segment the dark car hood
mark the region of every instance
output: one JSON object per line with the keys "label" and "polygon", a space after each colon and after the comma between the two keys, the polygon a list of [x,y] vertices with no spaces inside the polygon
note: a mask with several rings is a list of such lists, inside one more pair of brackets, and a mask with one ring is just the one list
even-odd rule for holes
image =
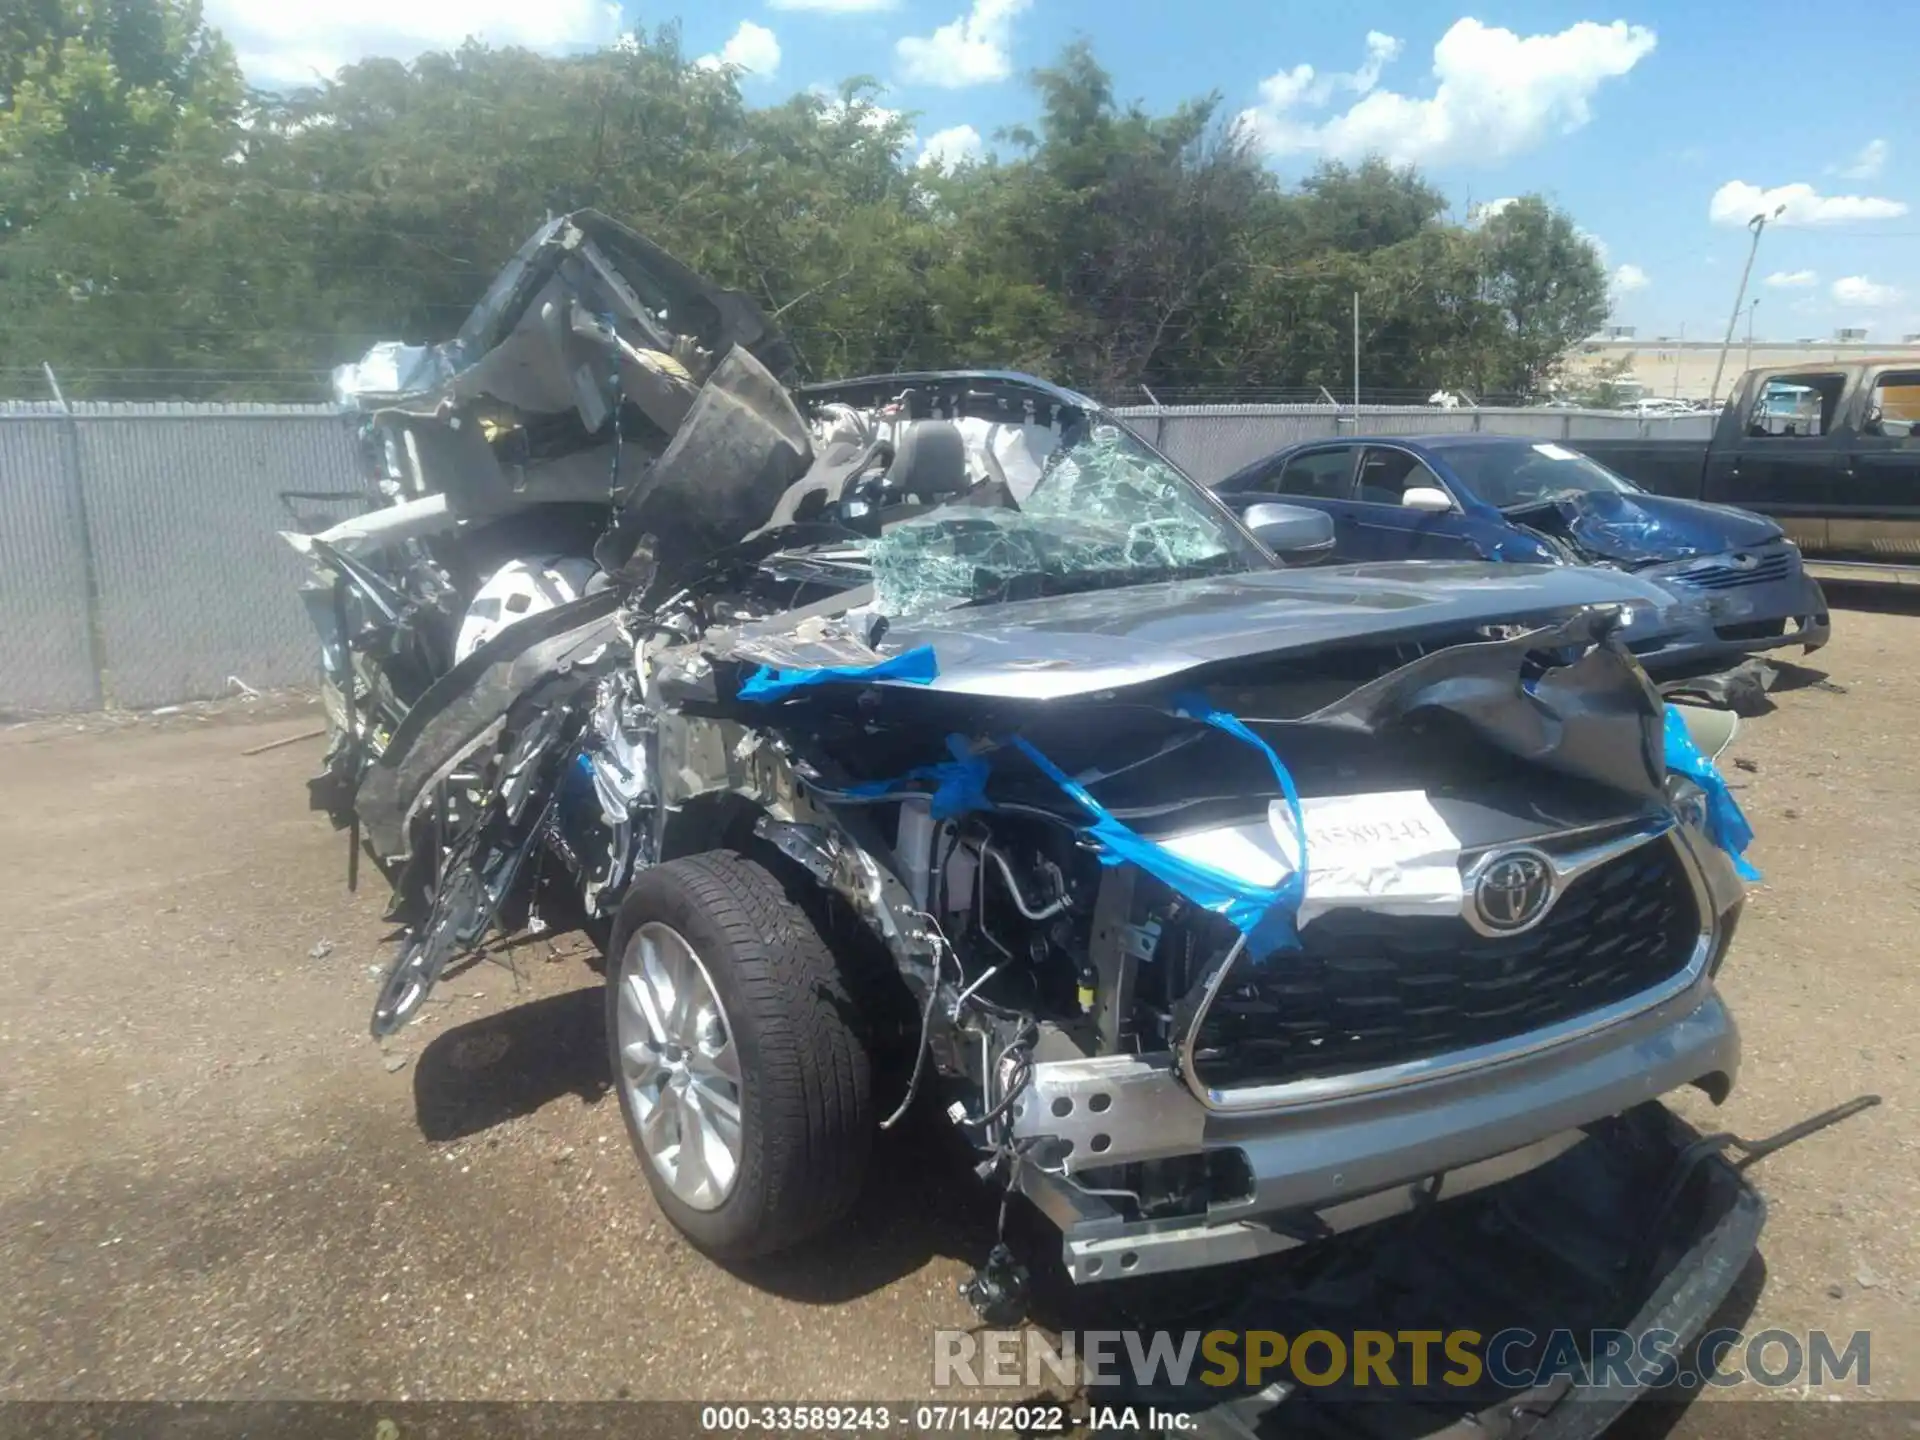
{"label": "dark car hood", "polygon": [[1762,545],[1783,534],[1776,522],[1745,510],[1662,496],[1593,490],[1531,505],[1511,507],[1501,512],[1510,521],[1559,535],[1586,553],[1587,558],[1634,566],[1664,562]]}
{"label": "dark car hood", "polygon": [[[1545,623],[1585,606],[1631,606],[1651,621],[1674,603],[1668,591],[1620,572],[1572,567],[1410,562],[1262,572],[1098,591],[1077,595],[956,609],[900,623],[886,632],[889,653],[929,644],[938,664],[931,690],[1026,699],[1061,699],[1149,683],[1221,662],[1266,655],[1303,655],[1331,647],[1401,643],[1485,626]],[[740,632],[734,657],[789,669],[859,663],[863,651],[795,633],[792,626],[774,622]]]}

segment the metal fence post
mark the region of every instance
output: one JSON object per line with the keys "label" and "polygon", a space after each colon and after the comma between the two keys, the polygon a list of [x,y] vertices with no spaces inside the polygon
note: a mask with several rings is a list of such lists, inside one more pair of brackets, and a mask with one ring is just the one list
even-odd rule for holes
{"label": "metal fence post", "polygon": [[43,361],[43,372],[54,399],[64,415],[66,473],[70,489],[75,543],[79,553],[84,586],[92,707],[99,710],[108,706],[107,659],[100,590],[86,491],[78,417],[61,390],[50,364]]}

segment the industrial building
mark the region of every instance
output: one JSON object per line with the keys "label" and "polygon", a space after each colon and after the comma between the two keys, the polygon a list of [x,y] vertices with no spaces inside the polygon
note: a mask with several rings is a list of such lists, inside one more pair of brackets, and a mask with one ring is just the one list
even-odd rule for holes
{"label": "industrial building", "polygon": [[[1567,360],[1565,389],[1578,389],[1600,378],[1613,379],[1616,393],[1622,401],[1653,397],[1708,400],[1723,350],[1720,338],[1639,337],[1631,327],[1614,327],[1583,342]],[[1920,333],[1907,334],[1898,341],[1869,339],[1865,330],[1841,329],[1828,338],[1809,338],[1786,341],[1755,338],[1751,343],[1739,334],[1727,354],[1718,398],[1724,399],[1729,387],[1747,368],[1802,364],[1819,365],[1884,357],[1908,358],[1920,367]]]}

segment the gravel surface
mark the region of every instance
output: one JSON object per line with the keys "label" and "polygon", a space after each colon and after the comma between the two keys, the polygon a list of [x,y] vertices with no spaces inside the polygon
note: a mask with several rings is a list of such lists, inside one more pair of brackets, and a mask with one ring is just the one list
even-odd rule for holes
{"label": "gravel surface", "polygon": [[[13,936],[0,955],[0,1268],[0,1398],[913,1398],[929,1393],[930,1330],[974,1323],[954,1288],[989,1242],[992,1216],[937,1135],[887,1137],[853,1222],[797,1257],[736,1276],[691,1251],[655,1212],[608,1093],[598,983],[577,937],[534,940],[446,979],[423,1020],[383,1047],[366,1036],[385,930],[378,874],[354,897],[344,890],[345,839],[304,805],[320,742],[239,753],[319,726],[318,709],[279,697],[151,717],[37,722],[0,731],[0,894]],[[1679,1106],[1696,1123],[1758,1137],[1865,1090],[1884,1094],[1885,1106],[1770,1159],[1756,1172],[1772,1215],[1741,1297],[1743,1328],[1873,1330],[1873,1395],[1920,1399],[1915,1300],[1920,1294],[1920,1155],[1912,1126],[1920,1011],[1910,956],[1920,921],[1920,863],[1909,832],[1920,803],[1912,717],[1920,707],[1920,616],[1850,610],[1836,615],[1834,644],[1786,676],[1773,715],[1745,723],[1727,770],[1760,836],[1752,856],[1764,871],[1723,980],[1747,1041],[1742,1083],[1722,1111],[1690,1095]]]}

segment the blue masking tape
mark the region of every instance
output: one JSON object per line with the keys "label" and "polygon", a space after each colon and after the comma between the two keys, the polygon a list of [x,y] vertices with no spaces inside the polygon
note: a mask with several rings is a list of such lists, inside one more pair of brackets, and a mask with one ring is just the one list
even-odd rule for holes
{"label": "blue masking tape", "polygon": [[1667,705],[1664,730],[1666,766],[1670,772],[1681,774],[1692,780],[1705,793],[1707,808],[1707,831],[1710,839],[1730,856],[1743,880],[1760,881],[1761,874],[1742,854],[1753,839],[1753,830],[1712,760],[1701,751],[1692,738],[1677,707]]}
{"label": "blue masking tape", "polygon": [[983,791],[991,769],[986,759],[973,754],[964,737],[952,734],[946,742],[954,760],[917,767],[894,779],[863,783],[849,788],[844,794],[864,800],[916,796],[922,793],[909,787],[912,781],[931,781],[936,785],[931,795],[930,814],[933,819],[947,819],[967,812],[994,808]]}
{"label": "blue masking tape", "polygon": [[1256,959],[1279,949],[1298,948],[1297,913],[1304,896],[1306,871],[1304,822],[1298,796],[1290,775],[1271,748],[1233,717],[1214,709],[1199,697],[1186,697],[1181,711],[1255,746],[1267,756],[1282,787],[1300,839],[1299,864],[1278,886],[1262,887],[1231,874],[1172,853],[1130,829],[1021,736],[1011,742],[1093,818],[1088,831],[1100,846],[1102,864],[1131,863],[1207,910],[1222,915],[1246,936]]}
{"label": "blue masking tape", "polygon": [[934,650],[931,645],[922,645],[870,666],[839,666],[810,669],[778,670],[763,665],[740,688],[736,695],[739,700],[767,703],[783,699],[801,690],[827,683],[862,683],[886,679],[918,684],[930,684],[939,674]]}

